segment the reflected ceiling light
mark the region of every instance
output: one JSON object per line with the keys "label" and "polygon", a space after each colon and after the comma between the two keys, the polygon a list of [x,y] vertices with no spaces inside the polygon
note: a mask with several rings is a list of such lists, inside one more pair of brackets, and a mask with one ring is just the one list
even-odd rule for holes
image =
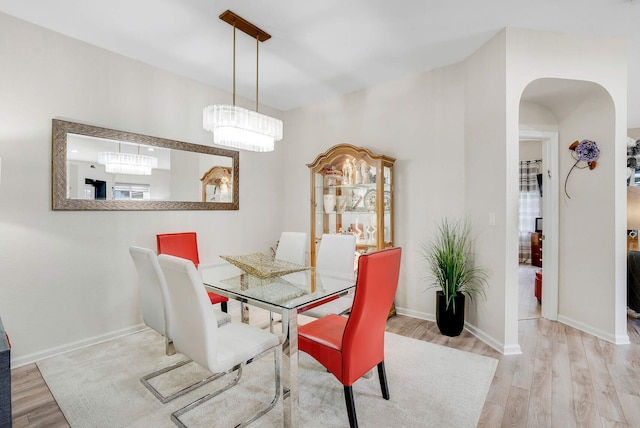
{"label": "reflected ceiling light", "polygon": [[139,155],[140,147],[138,144],[138,154],[121,153],[121,143],[119,143],[119,152],[98,152],[98,163],[104,165],[107,173],[138,175],[152,175],[152,169],[158,167],[158,157]]}
{"label": "reflected ceiling light", "polygon": [[[258,113],[258,50],[259,43],[269,39],[270,35],[232,12],[228,10],[218,17],[233,26],[233,105],[209,105],[203,109],[203,128],[213,133],[214,144],[258,152],[268,152],[274,150],[274,142],[282,139],[283,133],[283,121]],[[256,39],[256,111],[251,111],[235,105],[235,74],[236,28]]]}

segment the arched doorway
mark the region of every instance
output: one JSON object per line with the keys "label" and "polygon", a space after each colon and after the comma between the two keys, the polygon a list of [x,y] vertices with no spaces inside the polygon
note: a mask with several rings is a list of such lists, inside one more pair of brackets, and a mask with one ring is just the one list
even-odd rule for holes
{"label": "arched doorway", "polygon": [[[591,82],[564,79],[544,78],[529,83],[521,94],[519,132],[521,137],[539,138],[545,142],[545,165],[543,175],[545,180],[543,273],[542,317],[559,321],[600,337],[614,339],[603,332],[612,331],[611,326],[618,310],[616,277],[615,242],[615,182],[617,163],[615,155],[615,110],[611,96],[601,86]],[[600,163],[595,171],[585,170],[573,175],[568,183],[570,197],[560,190],[573,163],[568,147],[574,141],[583,139],[595,140],[609,161]],[[589,245],[597,236],[604,243],[600,246]]]}

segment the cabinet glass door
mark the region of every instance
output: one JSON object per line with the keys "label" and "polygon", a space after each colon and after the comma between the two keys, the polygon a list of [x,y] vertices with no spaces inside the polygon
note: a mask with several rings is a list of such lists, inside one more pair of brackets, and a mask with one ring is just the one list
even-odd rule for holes
{"label": "cabinet glass door", "polygon": [[[326,152],[319,155],[313,163],[307,165],[311,170],[312,224],[312,232],[316,245],[324,234],[352,234],[356,236],[356,243],[358,252],[365,252],[393,245],[393,188],[392,184],[394,159],[383,155],[376,155],[365,149],[345,144],[332,147]],[[315,263],[315,244],[311,248],[312,262]]]}

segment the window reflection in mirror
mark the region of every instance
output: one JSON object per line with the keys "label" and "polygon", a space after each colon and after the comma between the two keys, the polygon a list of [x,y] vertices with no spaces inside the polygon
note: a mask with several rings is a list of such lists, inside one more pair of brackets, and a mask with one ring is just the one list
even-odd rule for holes
{"label": "window reflection in mirror", "polygon": [[109,210],[198,209],[238,209],[239,182],[238,152],[229,150],[197,145],[68,122],[53,119],[53,188],[54,209],[82,210],[87,209]]}

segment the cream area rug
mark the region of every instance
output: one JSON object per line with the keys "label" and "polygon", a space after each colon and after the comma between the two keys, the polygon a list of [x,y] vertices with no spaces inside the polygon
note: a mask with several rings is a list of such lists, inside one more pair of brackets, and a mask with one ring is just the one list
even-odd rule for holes
{"label": "cream area rug", "polygon": [[[227,377],[204,386],[167,404],[162,404],[138,381],[142,376],[184,358],[180,353],[170,357],[164,355],[164,339],[153,330],[144,330],[124,337],[40,361],[37,365],[71,427],[174,427],[169,414],[232,379]],[[361,427],[476,427],[497,365],[498,360],[392,334],[385,333],[385,362],[390,393],[390,401],[382,398],[376,369],[370,378],[362,378],[353,385],[358,420]],[[270,400],[273,394],[274,360],[272,353],[246,366],[239,384],[182,417],[189,427],[223,427],[232,426],[251,416],[257,408]],[[311,357],[301,352],[299,367],[300,391],[300,427],[349,427],[342,385]],[[159,378],[156,385],[164,394],[177,389],[195,377],[206,375],[194,362]],[[281,404],[250,426],[255,427],[277,427],[283,424]]]}

